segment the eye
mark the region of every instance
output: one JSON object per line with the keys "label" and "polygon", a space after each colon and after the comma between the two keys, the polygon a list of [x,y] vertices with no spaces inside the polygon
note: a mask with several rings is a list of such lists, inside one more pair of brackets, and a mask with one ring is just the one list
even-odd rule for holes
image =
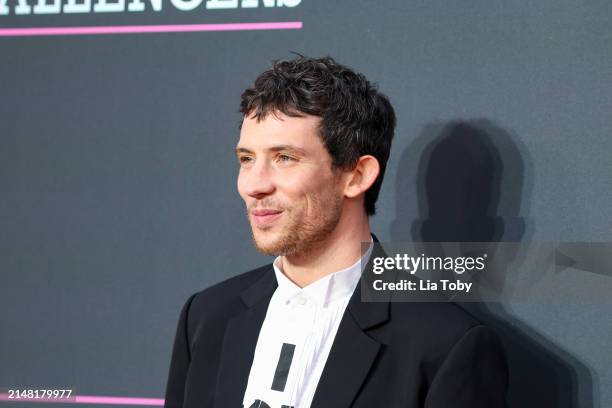
{"label": "eye", "polygon": [[281,154],[277,156],[277,159],[281,162],[286,162],[295,161],[295,158],[292,157],[284,154]]}
{"label": "eye", "polygon": [[252,157],[243,155],[243,156],[238,157],[238,160],[241,165],[244,164],[248,164],[252,163],[253,159]]}

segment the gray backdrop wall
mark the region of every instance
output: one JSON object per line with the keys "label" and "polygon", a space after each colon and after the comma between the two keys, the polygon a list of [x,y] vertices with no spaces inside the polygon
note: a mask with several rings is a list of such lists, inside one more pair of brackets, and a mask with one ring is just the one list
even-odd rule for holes
{"label": "gray backdrop wall", "polygon": [[[539,2],[303,0],[293,7],[213,9],[176,10],[167,2],[159,13],[148,7],[142,13],[15,15],[9,0],[10,14],[0,16],[0,27],[27,27],[292,21],[303,21],[303,29],[145,34],[0,37],[0,387],[73,386],[78,394],[163,398],[172,341],[180,307],[189,294],[269,261],[252,249],[243,206],[235,189],[237,166],[233,153],[238,134],[238,96],[273,59],[291,57],[290,50],[316,57],[327,54],[365,74],[389,96],[399,117],[397,131],[373,229],[383,241],[416,239],[538,241],[610,241],[612,237],[612,3],[605,1],[574,2],[561,0]],[[485,320],[499,329],[511,358],[511,404],[516,407],[612,407],[612,298],[609,303],[573,304],[512,303],[475,307]],[[605,277],[585,275],[583,279],[608,285]]]}

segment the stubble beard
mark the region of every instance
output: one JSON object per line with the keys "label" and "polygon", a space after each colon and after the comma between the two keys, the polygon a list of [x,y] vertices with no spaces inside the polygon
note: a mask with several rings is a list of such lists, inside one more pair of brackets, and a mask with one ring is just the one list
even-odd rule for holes
{"label": "stubble beard", "polygon": [[277,256],[281,255],[285,256],[298,254],[305,255],[316,248],[328,238],[338,225],[341,216],[342,208],[342,197],[331,193],[328,197],[317,202],[313,207],[312,211],[316,216],[311,220],[307,220],[301,219],[300,214],[295,214],[286,209],[287,224],[277,238],[268,243],[258,240],[254,232],[254,227],[251,225],[252,240],[255,247],[261,254],[272,256]]}

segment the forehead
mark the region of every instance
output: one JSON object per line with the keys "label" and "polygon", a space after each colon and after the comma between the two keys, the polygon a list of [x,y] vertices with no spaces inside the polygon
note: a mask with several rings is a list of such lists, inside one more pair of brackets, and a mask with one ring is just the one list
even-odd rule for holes
{"label": "forehead", "polygon": [[309,150],[323,147],[323,143],[319,135],[319,127],[321,119],[318,117],[310,115],[295,117],[285,115],[279,112],[275,114],[269,114],[259,121],[254,116],[247,116],[243,119],[238,147],[252,149],[263,149],[277,145],[292,145]]}

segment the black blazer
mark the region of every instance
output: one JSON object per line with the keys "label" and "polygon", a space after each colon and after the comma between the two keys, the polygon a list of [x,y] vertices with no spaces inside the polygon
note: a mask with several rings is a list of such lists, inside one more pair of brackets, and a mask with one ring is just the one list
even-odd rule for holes
{"label": "black blazer", "polygon": [[[312,403],[311,408],[370,408],[375,407],[400,408],[497,408],[506,406],[507,366],[503,350],[496,334],[454,303],[361,302],[361,289],[359,284],[350,300],[341,322]],[[165,400],[165,408],[241,408],[258,337],[271,297],[277,286],[272,266],[268,265],[227,280],[193,295],[187,301],[181,311],[173,349]]]}

